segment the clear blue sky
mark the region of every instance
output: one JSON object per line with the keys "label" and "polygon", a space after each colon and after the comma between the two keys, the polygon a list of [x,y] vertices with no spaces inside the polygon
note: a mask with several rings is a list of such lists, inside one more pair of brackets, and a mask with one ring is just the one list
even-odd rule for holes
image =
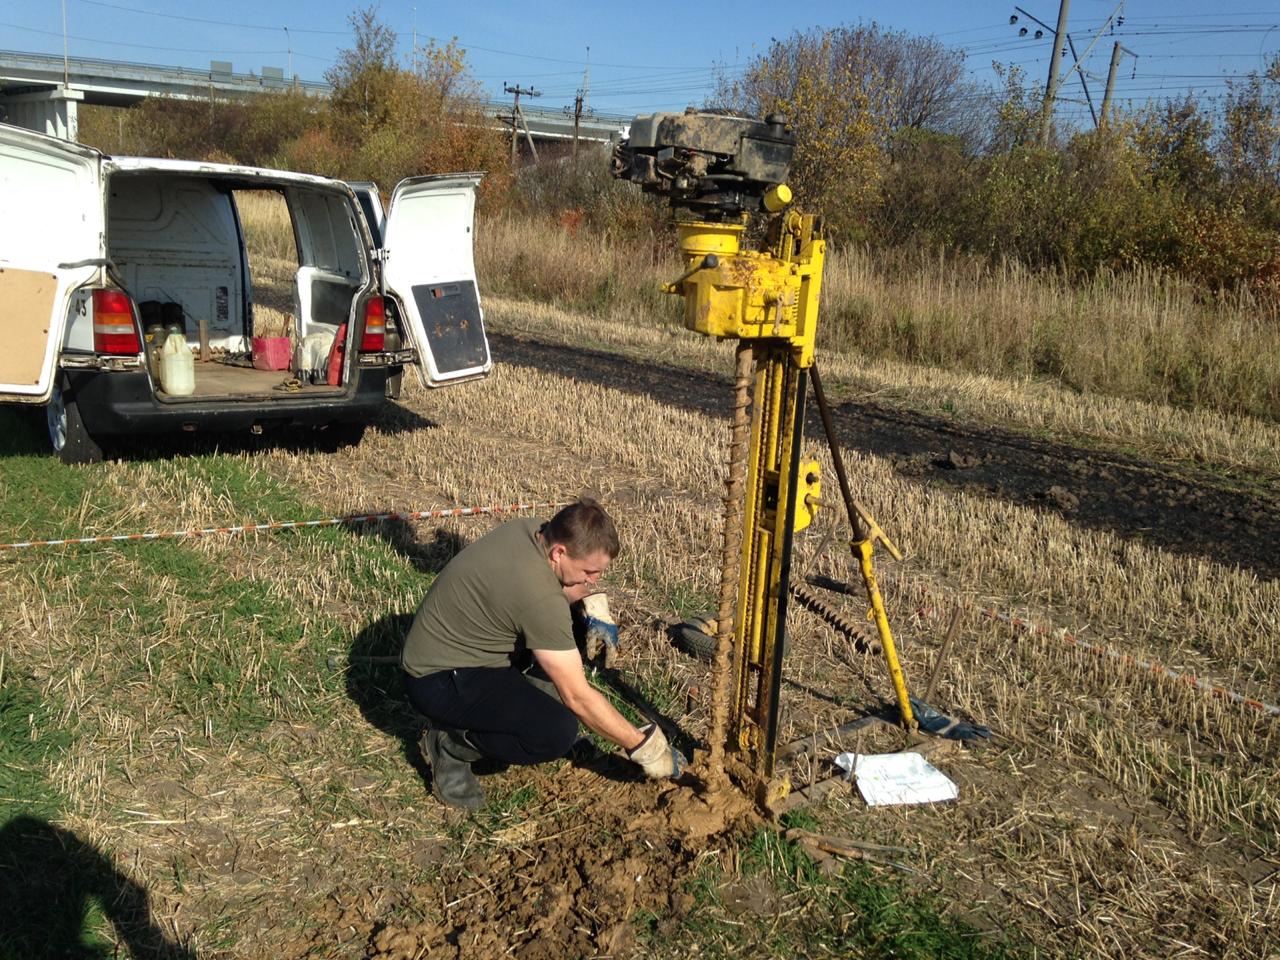
{"label": "clear blue sky", "polygon": [[[458,38],[474,75],[493,98],[502,98],[503,82],[540,89],[539,106],[556,107],[571,103],[589,65],[588,106],[602,113],[632,114],[699,104],[714,90],[716,71],[738,71],[771,41],[799,30],[874,20],[888,28],[931,35],[965,52],[973,78],[991,81],[991,61],[1019,64],[1040,83],[1047,72],[1051,40],[1018,35],[1019,27],[1038,28],[1024,17],[1011,26],[1014,2],[911,0],[795,4],[709,0],[694,3],[580,2],[430,2],[426,0],[388,0],[376,5],[381,20],[397,33],[400,53],[407,59],[414,40]],[[340,49],[351,45],[349,17],[359,4],[346,0],[229,0],[202,4],[156,0],[65,0],[67,48],[72,56],[208,68],[210,60],[229,60],[237,72],[260,72],[264,65],[290,70],[305,80],[320,80]],[[1116,96],[1137,102],[1194,91],[1209,96],[1223,92],[1227,78],[1263,70],[1264,60],[1280,52],[1280,8],[1270,0],[1127,0],[1122,26],[1103,36],[1085,62],[1095,102],[1100,101],[1113,42],[1118,40],[1138,56],[1123,59]],[[63,54],[63,0],[0,0],[0,49]],[[1082,57],[1094,32],[1117,7],[1116,0],[1071,0],[1069,31]],[[1088,112],[1077,76],[1064,85],[1059,115],[1088,122]],[[1018,6],[1051,26],[1056,22],[1057,0],[1019,0]]]}

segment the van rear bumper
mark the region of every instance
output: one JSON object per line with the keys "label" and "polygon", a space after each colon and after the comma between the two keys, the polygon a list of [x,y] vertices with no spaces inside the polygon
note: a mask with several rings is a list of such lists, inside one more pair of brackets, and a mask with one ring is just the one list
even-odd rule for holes
{"label": "van rear bumper", "polygon": [[332,396],[286,394],[268,399],[218,400],[164,403],[153,396],[151,382],[145,371],[117,372],[66,369],[69,399],[74,400],[87,431],[95,436],[206,431],[227,432],[269,430],[294,427],[314,427],[345,423],[368,423],[374,419],[385,403],[386,368],[360,369],[355,394]]}

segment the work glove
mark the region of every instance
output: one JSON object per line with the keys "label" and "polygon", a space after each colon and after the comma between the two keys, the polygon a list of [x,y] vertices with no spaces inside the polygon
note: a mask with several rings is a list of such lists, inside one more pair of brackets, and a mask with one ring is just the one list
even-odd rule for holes
{"label": "work glove", "polygon": [[680,752],[669,744],[665,736],[655,723],[650,723],[638,729],[644,734],[644,740],[636,747],[628,753],[628,757],[642,768],[646,776],[651,779],[678,778],[687,764],[686,760]]}
{"label": "work glove", "polygon": [[607,597],[604,593],[598,593],[587,596],[582,602],[582,607],[585,632],[587,659],[594,659],[604,647],[610,652],[615,652],[619,645],[619,635],[618,628],[610,613]]}
{"label": "work glove", "polygon": [[925,731],[946,739],[965,741],[990,738],[992,732],[990,728],[984,725],[963,721],[956,721],[949,717],[940,713],[928,704],[913,697],[909,697],[909,702],[919,727]]}

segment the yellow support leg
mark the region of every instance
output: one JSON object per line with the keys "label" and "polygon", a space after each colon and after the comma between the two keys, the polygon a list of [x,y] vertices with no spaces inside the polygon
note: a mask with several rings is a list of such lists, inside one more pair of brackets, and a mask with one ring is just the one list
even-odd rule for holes
{"label": "yellow support leg", "polygon": [[911,707],[904,675],[897,654],[891,631],[872,565],[873,542],[870,538],[856,542],[859,555],[861,571],[871,607],[871,612],[876,624],[898,702],[902,724],[907,730],[914,731],[917,726]]}

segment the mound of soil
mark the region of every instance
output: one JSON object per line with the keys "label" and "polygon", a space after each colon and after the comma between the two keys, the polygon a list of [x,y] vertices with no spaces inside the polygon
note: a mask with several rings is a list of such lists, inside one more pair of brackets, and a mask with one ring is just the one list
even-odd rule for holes
{"label": "mound of soil", "polygon": [[736,790],[713,797],[691,786],[636,781],[630,764],[612,755],[581,765],[516,772],[538,788],[539,798],[533,817],[485,835],[478,819],[460,847],[472,851],[461,860],[441,864],[433,881],[387,895],[372,891],[333,892],[318,920],[322,931],[282,953],[289,958],[333,954],[335,946],[360,941],[367,960],[411,960],[425,956],[455,959],[511,956],[525,960],[552,960],[580,956],[623,958],[637,955],[635,916],[646,912],[661,918],[655,936],[669,935],[695,904],[685,882],[705,859],[733,846],[727,841],[753,831],[760,823],[755,812]]}

